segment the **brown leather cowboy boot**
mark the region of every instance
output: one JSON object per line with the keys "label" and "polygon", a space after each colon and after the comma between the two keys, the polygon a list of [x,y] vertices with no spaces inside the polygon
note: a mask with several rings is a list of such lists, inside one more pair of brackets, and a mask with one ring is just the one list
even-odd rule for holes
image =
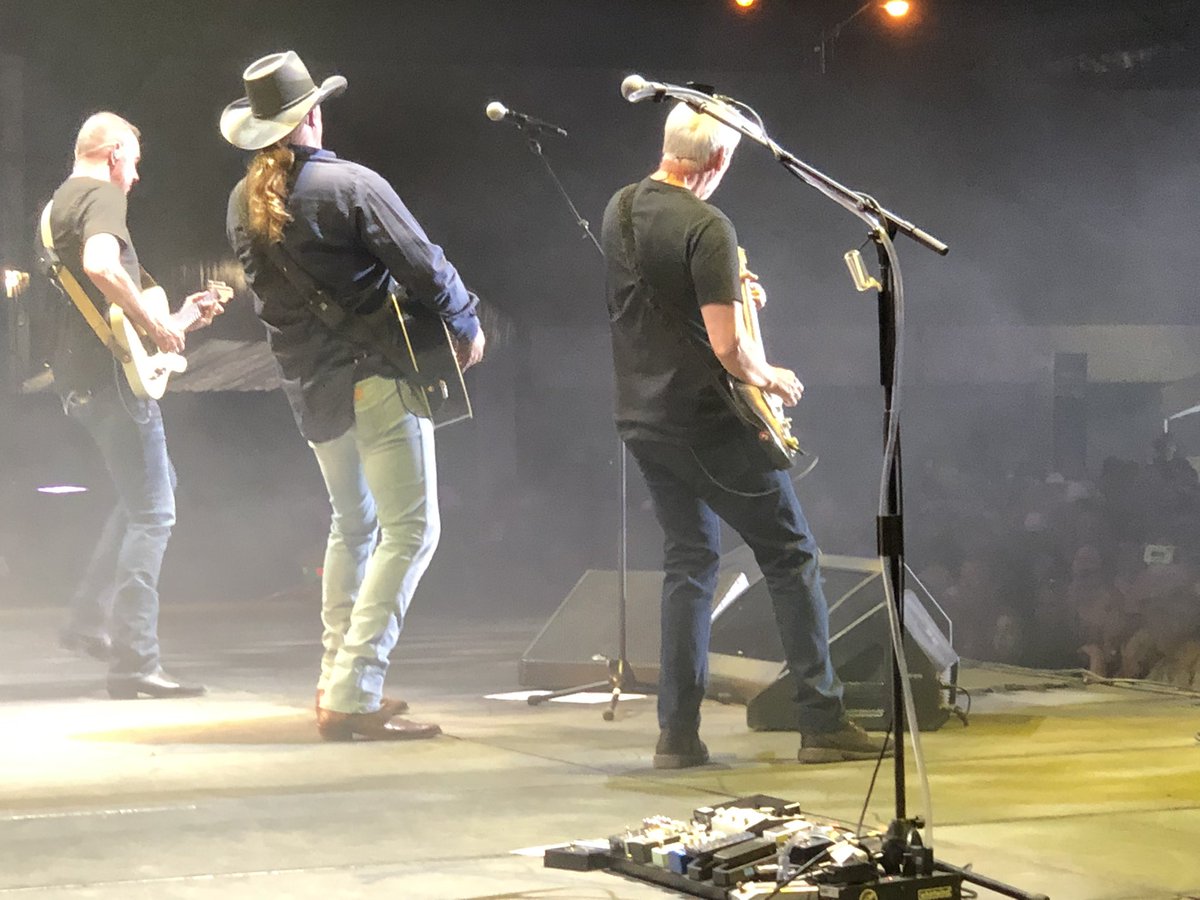
{"label": "brown leather cowboy boot", "polygon": [[[410,707],[406,700],[398,699],[392,699],[384,696],[381,700],[381,709],[390,709],[393,716],[402,714],[408,711]],[[324,689],[317,689],[314,709],[319,712],[322,697],[324,693]]]}
{"label": "brown leather cowboy boot", "polygon": [[394,713],[386,707],[371,713],[343,713],[318,707],[317,712],[317,727],[321,738],[330,741],[351,741],[357,737],[373,741],[398,740],[420,740],[434,737],[441,733],[440,726],[430,723],[417,723],[407,720],[394,718]]}

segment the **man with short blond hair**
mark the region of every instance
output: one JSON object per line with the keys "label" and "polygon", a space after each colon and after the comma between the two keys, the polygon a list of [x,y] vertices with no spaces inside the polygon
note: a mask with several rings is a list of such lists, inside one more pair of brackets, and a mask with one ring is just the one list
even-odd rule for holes
{"label": "man with short blond hair", "polygon": [[101,111],[92,115],[83,123],[76,138],[74,155],[76,160],[84,160],[101,156],[111,147],[127,144],[131,136],[134,141],[140,140],[141,134],[140,129],[115,113]]}
{"label": "man with short blond hair", "polygon": [[744,324],[739,305],[745,295],[760,307],[766,296],[752,275],[741,271],[736,234],[728,218],[706,202],[726,174],[740,135],[726,126],[679,103],[666,118],[661,164],[652,175],[615,193],[604,213],[602,241],[608,267],[608,305],[616,380],[616,428],[642,472],[665,537],[658,714],[660,734],[654,757],[655,768],[684,768],[708,763],[708,750],[699,737],[700,709],[706,686],[711,605],[718,576],[720,520],[734,528],[752,548],[770,592],[788,667],[797,689],[800,762],[827,762],[875,757],[884,747],[845,717],[841,684],[833,670],[828,647],[828,612],[820,581],[818,550],[787,474],[772,469],[726,397],[726,373],[794,406],[804,391],[794,371],[770,364]]}
{"label": "man with short blond hair", "polygon": [[[134,396],[111,351],[97,336],[77,309],[64,310],[53,363],[54,380],[66,412],[88,431],[113,480],[118,497],[70,605],[69,620],[60,637],[64,647],[109,661],[108,692],[114,698],[194,696],[205,692],[202,686],[184,684],[166,675],[161,668],[157,630],[160,567],[175,518],[175,475],[167,450],[158,402]],[[142,301],[142,270],[126,222],[126,197],[137,180],[141,153],[138,128],[113,112],[97,112],[84,122],[77,135],[73,171],[53,196],[49,225],[56,253],[103,317],[114,303],[163,351],[180,352],[186,343],[183,329]],[[184,301],[198,307],[202,322],[208,322],[220,309],[203,291]]]}

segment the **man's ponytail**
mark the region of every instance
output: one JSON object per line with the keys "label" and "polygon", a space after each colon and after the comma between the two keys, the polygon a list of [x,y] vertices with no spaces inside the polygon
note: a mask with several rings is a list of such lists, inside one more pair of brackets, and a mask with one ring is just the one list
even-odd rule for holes
{"label": "man's ponytail", "polygon": [[286,208],[288,193],[288,178],[295,160],[295,154],[289,146],[281,142],[257,151],[249,163],[246,178],[246,191],[248,206],[248,227],[252,238],[267,244],[278,243],[282,238],[283,229],[293,218]]}

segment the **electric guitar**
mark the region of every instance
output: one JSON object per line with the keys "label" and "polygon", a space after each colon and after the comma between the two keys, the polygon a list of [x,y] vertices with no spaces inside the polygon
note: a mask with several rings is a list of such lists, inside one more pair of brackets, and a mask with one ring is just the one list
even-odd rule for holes
{"label": "electric guitar", "polygon": [[[154,343],[128,317],[116,303],[110,305],[108,319],[115,340],[127,361],[122,362],[126,378],[134,394],[139,398],[159,400],[164,395],[170,375],[187,369],[187,359],[180,354],[159,351]],[[155,285],[142,292],[141,299],[143,305],[155,316],[169,318],[175,326],[189,332],[201,326],[202,311],[193,303],[185,303],[176,313],[170,314],[167,296],[160,286]],[[233,291],[225,282],[209,281],[207,286],[210,299],[222,305],[232,297]]]}
{"label": "electric guitar", "polygon": [[[786,417],[782,399],[759,388],[743,382],[726,373],[726,384],[729,390],[730,403],[734,411],[753,432],[774,468],[785,469],[793,466],[796,456],[806,453],[791,432],[791,420]],[[741,277],[741,304],[746,333],[761,349],[762,340],[757,311],[747,278]],[[748,272],[746,252],[738,247],[740,276],[745,276]]]}

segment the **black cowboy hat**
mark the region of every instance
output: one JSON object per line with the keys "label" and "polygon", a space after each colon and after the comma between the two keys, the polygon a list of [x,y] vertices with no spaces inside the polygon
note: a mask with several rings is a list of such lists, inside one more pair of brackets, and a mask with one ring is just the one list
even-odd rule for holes
{"label": "black cowboy hat", "polygon": [[347,80],[339,75],[329,76],[317,87],[304,64],[293,50],[265,56],[251,64],[243,74],[246,96],[228,105],[221,114],[220,129],[224,137],[233,145],[245,150],[256,150],[266,147],[287,136],[303,119],[312,108],[326,99],[341,94],[347,88]]}

